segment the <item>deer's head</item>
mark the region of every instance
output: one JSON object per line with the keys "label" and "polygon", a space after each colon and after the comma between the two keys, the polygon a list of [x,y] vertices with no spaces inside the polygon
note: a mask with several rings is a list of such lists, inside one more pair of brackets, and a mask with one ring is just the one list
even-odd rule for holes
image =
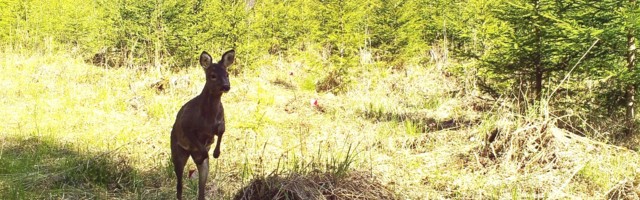
{"label": "deer's head", "polygon": [[228,76],[227,68],[234,63],[235,59],[235,50],[231,50],[223,53],[221,60],[216,63],[211,62],[213,61],[211,56],[204,50],[200,56],[199,61],[205,72],[206,76],[206,81],[205,88],[214,94],[220,94],[228,92],[230,89],[229,74]]}

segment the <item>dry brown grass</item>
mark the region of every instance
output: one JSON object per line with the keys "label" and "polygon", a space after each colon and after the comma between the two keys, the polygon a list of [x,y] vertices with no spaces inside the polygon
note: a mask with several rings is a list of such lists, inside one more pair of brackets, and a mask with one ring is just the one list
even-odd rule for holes
{"label": "dry brown grass", "polygon": [[293,200],[320,200],[324,199],[337,200],[347,199],[376,200],[382,200],[395,199],[393,192],[387,188],[379,181],[366,172],[357,172],[353,171],[343,176],[337,176],[331,173],[313,173],[306,175],[295,174],[281,175],[272,175],[265,177],[259,177],[251,181],[248,185],[237,192],[234,199],[239,200],[288,199]]}
{"label": "dry brown grass", "polygon": [[[520,115],[513,111],[508,100],[486,101],[473,83],[473,70],[456,78],[446,71],[452,65],[426,66],[407,65],[400,69],[379,67],[362,69],[356,77],[352,77],[348,90],[339,93],[317,92],[317,80],[321,79],[312,62],[287,63],[272,59],[264,62],[264,66],[231,77],[232,91],[223,97],[229,131],[223,140],[221,157],[212,162],[207,197],[211,199],[228,199],[245,194],[249,197],[315,199],[358,199],[503,199],[546,198],[551,199],[634,198],[637,192],[640,169],[640,156],[634,151],[582,137],[561,128],[572,121],[563,116],[553,116],[551,108],[540,106]],[[0,54],[0,86],[0,114],[5,121],[0,127],[0,199],[96,198],[101,199],[170,199],[175,195],[174,177],[169,159],[168,134],[180,105],[201,91],[203,79],[200,67],[161,73],[89,66],[70,56]],[[27,142],[39,137],[49,145],[23,146],[32,147],[37,151],[18,151],[9,141]],[[53,173],[81,165],[67,181],[59,181]],[[185,198],[194,198],[197,180],[189,179],[185,186]],[[36,180],[47,183],[36,189],[17,184],[15,180]],[[310,105],[310,99],[318,99],[319,106]],[[98,156],[104,164],[91,161]],[[49,165],[39,164],[44,159]]]}

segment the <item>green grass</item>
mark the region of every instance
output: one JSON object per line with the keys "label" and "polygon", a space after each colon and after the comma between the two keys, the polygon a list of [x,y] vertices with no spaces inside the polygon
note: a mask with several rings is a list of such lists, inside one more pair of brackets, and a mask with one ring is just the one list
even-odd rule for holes
{"label": "green grass", "polygon": [[[406,66],[403,71],[373,67],[360,70],[361,74],[350,79],[348,90],[335,94],[315,91],[317,81],[325,77],[310,69],[314,63],[263,60],[264,65],[231,77],[232,90],[223,97],[227,120],[227,131],[223,139],[221,158],[211,160],[211,172],[207,190],[209,199],[229,199],[255,178],[265,178],[275,174],[307,174],[319,171],[346,177],[351,172],[365,172],[393,191],[398,199],[452,198],[456,199],[563,198],[603,198],[623,180],[635,181],[638,176],[640,156],[635,152],[572,135],[555,128],[553,121],[534,110],[526,116],[517,116],[504,107],[489,104],[490,110],[480,111],[473,108],[482,102],[475,97],[458,91],[475,89],[465,80],[444,76],[444,72],[433,66]],[[200,92],[204,83],[202,70],[198,67],[163,72],[135,70],[126,68],[108,69],[85,64],[81,60],[65,54],[41,54],[25,55],[8,52],[0,54],[0,114],[4,122],[0,127],[0,199],[170,199],[174,197],[174,176],[170,162],[169,133],[179,107]],[[195,199],[197,180],[187,180],[185,198]],[[488,147],[485,140],[495,129],[502,133]],[[310,105],[310,99],[318,99],[319,107]],[[497,151],[494,158],[482,152]],[[161,90],[155,87],[156,82],[164,84]],[[186,169],[196,169],[190,161]]]}

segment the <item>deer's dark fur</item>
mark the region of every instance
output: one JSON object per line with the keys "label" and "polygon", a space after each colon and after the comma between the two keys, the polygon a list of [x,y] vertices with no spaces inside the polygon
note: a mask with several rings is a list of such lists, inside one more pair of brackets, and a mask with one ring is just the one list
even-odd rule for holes
{"label": "deer's dark fur", "polygon": [[224,111],[221,99],[222,94],[230,91],[230,86],[227,69],[235,60],[235,53],[233,49],[223,54],[219,62],[213,64],[212,57],[206,52],[202,53],[199,60],[206,74],[206,82],[201,94],[186,103],[180,110],[177,115],[171,134],[171,145],[172,159],[177,179],[177,199],[182,199],[183,180],[184,167],[190,156],[196,164],[199,174],[198,199],[204,199],[204,192],[209,170],[208,152],[213,143],[214,135],[216,136],[216,144],[213,154],[213,158],[218,158],[220,154],[220,145],[222,136],[225,131],[225,126]]}

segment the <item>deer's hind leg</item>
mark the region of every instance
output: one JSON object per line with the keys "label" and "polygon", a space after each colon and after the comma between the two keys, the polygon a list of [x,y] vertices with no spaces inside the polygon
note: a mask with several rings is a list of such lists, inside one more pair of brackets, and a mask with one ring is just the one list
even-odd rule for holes
{"label": "deer's hind leg", "polygon": [[182,199],[183,182],[183,178],[184,168],[189,157],[189,153],[177,144],[174,144],[171,146],[172,160],[174,167],[174,171],[176,175],[177,179],[176,188],[177,193],[176,194],[177,199]]}
{"label": "deer's hind leg", "polygon": [[198,199],[200,200],[204,200],[205,198],[205,189],[208,177],[209,171],[209,159],[208,152],[209,148],[207,146],[206,151],[205,151],[194,154],[191,155],[195,162],[199,173],[198,184]]}

